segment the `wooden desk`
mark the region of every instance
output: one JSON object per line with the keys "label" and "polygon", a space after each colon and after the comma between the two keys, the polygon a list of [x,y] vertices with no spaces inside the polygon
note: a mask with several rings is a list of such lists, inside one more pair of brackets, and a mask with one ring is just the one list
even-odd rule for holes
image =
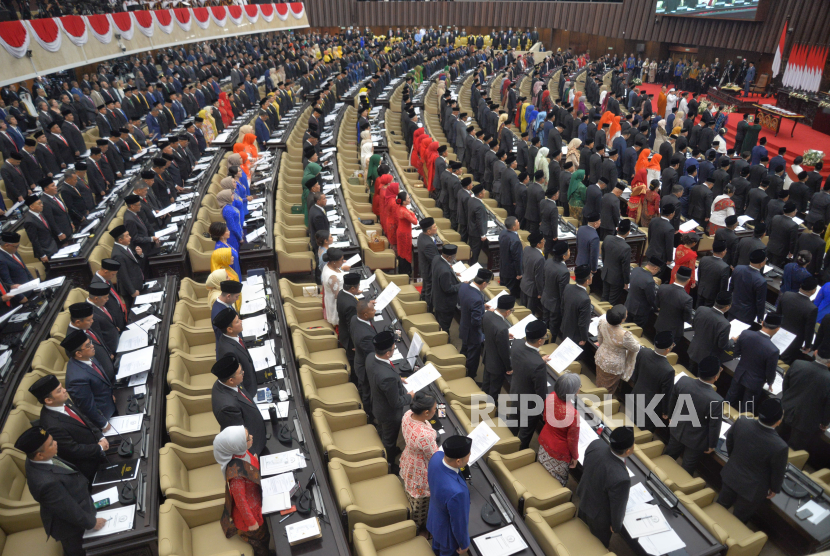
{"label": "wooden desk", "polygon": [[793,137],[796,126],[799,120],[803,120],[804,116],[789,111],[783,112],[779,109],[770,105],[761,105],[755,104],[756,112],[756,121],[765,129],[775,132],[775,136],[777,137],[783,119],[793,120],[793,126],[791,132],[791,137]]}

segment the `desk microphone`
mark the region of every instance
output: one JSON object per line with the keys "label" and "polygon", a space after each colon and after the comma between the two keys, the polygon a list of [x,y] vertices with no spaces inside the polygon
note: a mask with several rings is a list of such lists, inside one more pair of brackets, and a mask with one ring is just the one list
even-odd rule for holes
{"label": "desk microphone", "polygon": [[117,452],[119,456],[126,457],[131,456],[134,452],[134,448],[133,444],[132,439],[125,439],[110,422],[110,426],[115,432],[121,440],[121,443],[118,448]]}

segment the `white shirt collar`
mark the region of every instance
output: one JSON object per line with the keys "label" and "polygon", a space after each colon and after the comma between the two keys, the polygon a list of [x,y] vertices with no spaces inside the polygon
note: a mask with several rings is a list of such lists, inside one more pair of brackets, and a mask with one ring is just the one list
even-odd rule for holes
{"label": "white shirt collar", "polygon": [[43,407],[45,407],[50,410],[55,412],[60,413],[66,414],[65,407],[65,405],[55,406],[51,406],[44,404]]}
{"label": "white shirt collar", "polygon": [[222,335],[232,340],[233,341],[238,342],[239,338],[240,337],[234,337],[226,335],[228,334],[224,334]]}
{"label": "white shirt collar", "polygon": [[536,347],[535,347],[526,342],[525,343],[527,347],[534,350],[538,352],[540,351],[540,348]]}
{"label": "white shirt collar", "polygon": [[221,384],[227,388],[232,390],[235,391],[239,391],[239,387],[237,386],[230,386],[221,381],[217,381]]}
{"label": "white shirt collar", "polygon": [[442,458],[442,462],[445,467],[455,472],[456,473],[460,472],[459,471],[458,469],[451,466],[447,464],[444,458]]}

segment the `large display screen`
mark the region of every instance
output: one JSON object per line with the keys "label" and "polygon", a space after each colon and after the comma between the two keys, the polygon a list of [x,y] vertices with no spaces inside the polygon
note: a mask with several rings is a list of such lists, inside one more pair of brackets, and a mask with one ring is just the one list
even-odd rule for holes
{"label": "large display screen", "polygon": [[762,14],[759,10],[759,5],[764,4],[764,0],[658,0],[656,12],[658,15],[677,16],[685,16],[716,19],[731,19],[753,21],[758,20]]}

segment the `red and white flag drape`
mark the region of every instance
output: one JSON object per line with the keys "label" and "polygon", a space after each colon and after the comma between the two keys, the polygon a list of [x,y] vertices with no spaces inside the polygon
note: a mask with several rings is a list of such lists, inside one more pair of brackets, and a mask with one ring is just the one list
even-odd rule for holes
{"label": "red and white flag drape", "polygon": [[781,36],[776,51],[775,56],[772,67],[772,74],[773,80],[780,73],[781,65],[783,60],[784,50],[786,42],[786,38],[788,23],[788,21],[785,21]]}
{"label": "red and white flag drape", "polygon": [[[260,17],[269,24],[276,17],[285,22],[291,16],[295,19],[302,19],[306,13],[302,2],[285,4],[267,4],[236,6],[221,6],[140,11],[84,16],[68,16],[21,21],[0,22],[0,44],[7,53],[16,58],[24,58],[33,40],[42,48],[50,52],[57,52],[63,44],[64,35],[75,47],[81,47],[89,41],[90,35],[101,44],[110,44],[117,32],[121,40],[132,41],[136,29],[146,37],[152,37],[157,26],[164,34],[171,34],[175,26],[189,33],[194,21],[200,29],[205,30],[212,24],[222,28],[226,27],[229,18],[236,26],[245,23],[256,24]],[[811,58],[817,61],[820,49],[816,48]],[[791,52],[791,65],[793,56]]]}
{"label": "red and white flag drape", "polygon": [[785,86],[810,92],[818,91],[821,81],[828,54],[828,47],[815,45],[795,44],[791,49],[787,66],[781,83]]}

